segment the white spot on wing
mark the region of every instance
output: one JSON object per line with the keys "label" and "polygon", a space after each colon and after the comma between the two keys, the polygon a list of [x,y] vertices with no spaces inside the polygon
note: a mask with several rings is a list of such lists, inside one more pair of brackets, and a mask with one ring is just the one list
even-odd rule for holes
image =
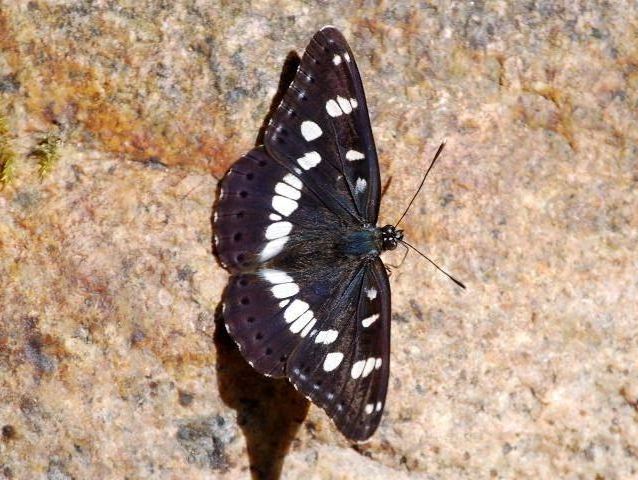
{"label": "white spot on wing", "polygon": [[283,247],[290,237],[285,236],[270,241],[267,243],[260,253],[260,261],[265,261],[270,259],[277,255],[283,248]]}
{"label": "white spot on wing", "polygon": [[303,186],[302,182],[296,176],[289,173],[284,176],[283,181],[287,183],[293,187],[299,190],[301,190]]}
{"label": "white spot on wing", "polygon": [[371,414],[374,410],[374,404],[370,403],[371,404],[366,404],[364,410],[366,414]]}
{"label": "white spot on wing", "polygon": [[346,62],[350,62],[350,60],[351,60],[349,55],[348,52],[345,52],[343,56],[346,61]]}
{"label": "white spot on wing", "polygon": [[367,187],[367,183],[365,179],[361,178],[357,178],[355,185],[355,192],[359,194],[363,193]]}
{"label": "white spot on wing", "polygon": [[306,326],[302,331],[300,334],[300,335],[303,339],[311,330],[314,326],[317,320],[314,317]]}
{"label": "white spot on wing", "polygon": [[324,371],[329,372],[335,370],[339,366],[343,359],[344,355],[340,352],[332,352],[328,353],[324,361],[323,366]]}
{"label": "white spot on wing", "polygon": [[365,364],[365,360],[361,360],[354,363],[351,370],[351,378],[356,379],[360,377],[363,371]]}
{"label": "white spot on wing", "polygon": [[337,102],[339,106],[344,113],[348,114],[352,111],[352,107],[350,103],[347,99],[340,96],[337,96]]}
{"label": "white spot on wing", "polygon": [[376,358],[374,367],[375,369],[379,369],[381,367],[382,363],[382,358],[378,357],[380,358]]}
{"label": "white spot on wing", "polygon": [[307,120],[307,121],[302,122],[301,127],[301,133],[305,140],[310,141],[314,140],[320,137],[323,133],[319,125],[312,121]]}
{"label": "white spot on wing", "polygon": [[290,323],[295,320],[309,309],[309,304],[301,300],[295,299],[286,309],[284,312],[284,318],[286,323]]}
{"label": "white spot on wing", "polygon": [[358,107],[358,103],[356,99],[355,98],[351,98],[350,101],[350,103],[352,107],[352,109],[356,109]]}
{"label": "white spot on wing", "polygon": [[354,150],[348,150],[345,156],[347,160],[351,161],[355,161],[364,159],[366,157],[361,152]]}
{"label": "white spot on wing", "polygon": [[382,408],[382,404],[380,401],[376,403],[376,407],[375,410],[376,412],[380,412]]}
{"label": "white spot on wing", "polygon": [[314,314],[310,309],[304,313],[296,320],[295,320],[290,327],[290,331],[293,333],[297,333],[301,332],[312,319]]}
{"label": "white spot on wing", "polygon": [[338,335],[338,330],[323,330],[318,332],[315,338],[315,343],[322,343],[327,345],[333,343],[336,339]]}
{"label": "white spot on wing", "polygon": [[366,360],[366,361],[361,377],[363,378],[367,377],[370,374],[374,367],[375,363],[375,357],[371,357]]}
{"label": "white spot on wing", "polygon": [[269,219],[273,221],[278,221],[282,220],[283,216],[282,218],[280,215],[273,213],[272,212],[269,216]]}
{"label": "white spot on wing", "polygon": [[295,188],[292,187],[286,183],[282,182],[278,182],[275,186],[275,192],[285,197],[289,198],[293,200],[298,200],[301,196],[301,192]]}
{"label": "white spot on wing", "polygon": [[285,221],[279,221],[281,222],[276,222],[268,226],[265,233],[265,239],[271,240],[286,236],[289,234],[292,228],[292,223]]}
{"label": "white spot on wing", "polygon": [[281,299],[290,297],[295,295],[299,292],[299,288],[297,284],[290,282],[291,283],[286,283],[275,285],[271,290],[272,294],[277,298]]}
{"label": "white spot on wing", "polygon": [[335,100],[331,99],[326,102],[326,110],[328,114],[332,117],[337,117],[343,114],[342,110],[341,109]]}
{"label": "white spot on wing", "polygon": [[268,282],[272,284],[276,284],[292,282],[293,278],[286,273],[282,271],[273,269],[263,269],[258,272],[259,276],[260,276]]}
{"label": "white spot on wing", "polygon": [[365,290],[366,295],[369,300],[374,300],[377,296],[377,290],[373,287],[370,288]]}
{"label": "white spot on wing", "polygon": [[340,64],[342,60],[341,61],[341,57],[337,54],[335,54],[333,58],[333,64],[336,66]]}
{"label": "white spot on wing", "polygon": [[283,308],[290,303],[290,299],[286,299],[279,302],[279,307],[282,308]]}
{"label": "white spot on wing", "polygon": [[321,157],[318,152],[313,151],[305,154],[304,156],[297,159],[297,163],[305,170],[309,170],[317,165],[321,162]]}
{"label": "white spot on wing", "polygon": [[379,314],[374,314],[362,320],[361,323],[364,328],[368,328],[371,325],[379,318]]}
{"label": "white spot on wing", "polygon": [[272,201],[272,205],[273,209],[279,213],[284,216],[288,216],[298,208],[298,203],[294,200],[284,197],[278,195],[274,195]]}

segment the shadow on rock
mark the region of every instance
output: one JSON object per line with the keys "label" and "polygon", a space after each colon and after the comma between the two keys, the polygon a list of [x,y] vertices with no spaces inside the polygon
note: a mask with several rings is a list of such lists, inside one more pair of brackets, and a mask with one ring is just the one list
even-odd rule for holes
{"label": "shadow on rock", "polygon": [[280,476],[285,456],[308,411],[309,403],[302,395],[297,392],[287,380],[266,377],[257,372],[245,361],[225,327],[220,304],[215,313],[215,330],[214,341],[217,351],[217,364],[218,386],[222,400],[237,412],[237,421],[246,439],[247,449],[252,477],[259,480],[276,479]]}
{"label": "shadow on rock", "polygon": [[299,55],[294,51],[290,51],[285,60],[282,69],[278,86],[277,91],[272,100],[268,112],[263,121],[256,138],[255,146],[259,146],[264,144],[264,139],[265,131],[271,119],[274,115],[279,105],[295,76],[301,61]]}

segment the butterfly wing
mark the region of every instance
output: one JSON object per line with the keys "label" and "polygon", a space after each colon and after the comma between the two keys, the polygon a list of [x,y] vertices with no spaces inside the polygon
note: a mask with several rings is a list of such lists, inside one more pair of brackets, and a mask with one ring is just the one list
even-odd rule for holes
{"label": "butterfly wing", "polygon": [[299,174],[307,186],[321,196],[325,196],[340,207],[334,210],[342,214],[348,214],[373,225],[377,222],[380,199],[380,177],[376,150],[372,134],[362,82],[352,53],[342,34],[333,27],[325,27],[315,34],[305,51],[297,72],[265,132],[265,145],[271,156]]}
{"label": "butterfly wing", "polygon": [[378,257],[373,262],[364,262],[351,278],[345,289],[320,311],[321,323],[316,334],[311,332],[309,338],[301,343],[287,363],[287,373],[296,387],[327,412],[338,428],[347,438],[357,441],[363,441],[371,436],[379,424],[385,403],[389,374],[390,330],[390,288],[384,265]]}

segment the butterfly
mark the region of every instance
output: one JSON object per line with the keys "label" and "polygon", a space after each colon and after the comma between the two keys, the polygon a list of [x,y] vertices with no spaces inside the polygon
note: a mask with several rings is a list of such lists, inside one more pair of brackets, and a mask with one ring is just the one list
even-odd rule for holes
{"label": "butterfly", "polygon": [[215,250],[222,265],[232,274],[222,297],[224,324],[246,360],[260,373],[277,378],[287,377],[297,389],[325,411],[346,438],[358,442],[368,439],[379,425],[385,405],[390,367],[390,337],[391,299],[388,275],[379,254],[397,247],[404,233],[392,225],[376,227],[381,195],[380,171],[362,83],[352,52],[341,32],[329,25],[316,33],[308,44],[295,75],[266,128],[263,143],[237,160],[222,180],[213,219]]}

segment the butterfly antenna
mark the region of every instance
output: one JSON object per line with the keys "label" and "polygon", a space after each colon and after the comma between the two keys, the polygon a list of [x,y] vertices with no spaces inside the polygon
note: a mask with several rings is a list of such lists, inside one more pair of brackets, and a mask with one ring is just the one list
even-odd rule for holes
{"label": "butterfly antenna", "polygon": [[394,226],[396,228],[405,216],[416,198],[421,190],[430,171],[434,165],[436,161],[440,155],[446,143],[444,140],[440,145],[436,153],[424,175],[420,184],[417,190],[412,198],[409,203],[407,207],[399,219]]}
{"label": "butterfly antenna", "polygon": [[399,241],[413,250],[428,261],[460,287],[466,290],[466,286],[463,283],[456,279],[451,275],[440,267],[432,260],[413,246],[404,240]]}

